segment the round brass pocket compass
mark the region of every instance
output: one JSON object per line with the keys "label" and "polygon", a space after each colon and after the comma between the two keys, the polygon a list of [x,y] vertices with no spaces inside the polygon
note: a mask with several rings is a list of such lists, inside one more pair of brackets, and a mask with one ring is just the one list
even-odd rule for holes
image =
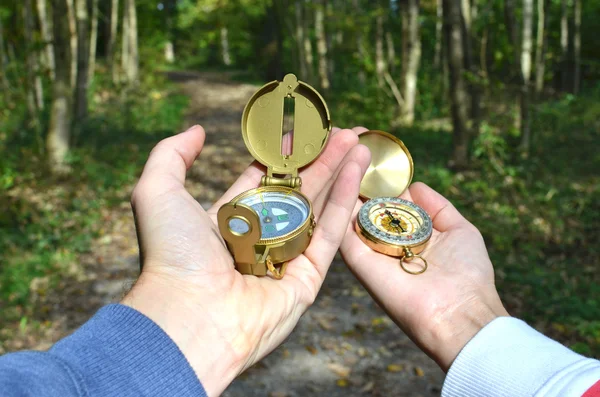
{"label": "round brass pocket compass", "polygon": [[[369,200],[360,209],[357,218],[355,228],[358,235],[365,244],[375,251],[399,258],[401,268],[411,274],[422,274],[427,268],[427,261],[420,255],[430,238],[433,230],[431,218],[421,207],[409,201],[396,197],[404,192],[411,182],[414,170],[412,158],[408,150],[400,140],[391,134],[381,131],[371,130],[360,135],[359,141],[370,149],[372,157],[371,163],[361,183],[360,196]],[[422,262],[422,266],[415,268],[404,263],[419,258]]]}
{"label": "round brass pocket compass", "polygon": [[292,74],[287,74],[281,82],[274,81],[263,86],[251,97],[244,110],[242,118],[242,135],[247,148],[256,160],[267,167],[267,174],[261,178],[261,186],[241,193],[219,209],[217,217],[219,230],[233,256],[236,268],[240,273],[264,276],[269,270],[276,279],[282,279],[289,261],[303,253],[309,243],[316,225],[310,200],[300,192],[302,182],[298,174],[298,169],[314,161],[325,148],[331,129],[329,112],[325,102],[318,92]]}

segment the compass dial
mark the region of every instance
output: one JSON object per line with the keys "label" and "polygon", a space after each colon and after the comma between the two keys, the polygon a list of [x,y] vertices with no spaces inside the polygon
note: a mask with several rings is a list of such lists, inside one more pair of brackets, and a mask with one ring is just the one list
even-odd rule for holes
{"label": "compass dial", "polygon": [[432,233],[432,223],[428,214],[421,208],[415,204],[409,201],[395,197],[380,197],[368,201],[361,207],[358,217],[358,223],[362,231],[371,238],[377,240],[390,244],[410,247],[422,244],[428,240]]}
{"label": "compass dial", "polygon": [[[257,214],[260,220],[261,230],[261,239],[267,239],[278,238],[293,232],[304,224],[310,216],[310,205],[304,197],[293,189],[289,189],[289,191],[257,191],[239,200],[238,203],[244,204],[252,208]],[[233,218],[230,222],[229,226],[232,231],[241,234],[245,234],[249,227],[247,223],[239,219]]]}

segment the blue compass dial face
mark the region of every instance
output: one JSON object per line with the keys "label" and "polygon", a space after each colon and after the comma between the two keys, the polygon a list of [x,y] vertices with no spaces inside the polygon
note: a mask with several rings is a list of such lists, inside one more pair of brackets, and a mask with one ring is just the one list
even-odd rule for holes
{"label": "blue compass dial face", "polygon": [[[288,191],[270,191],[260,192],[240,200],[239,203],[244,204],[252,208],[259,216],[261,228],[261,239],[269,239],[281,237],[290,233],[302,226],[309,217],[310,207],[307,201],[295,191],[292,190]],[[244,221],[234,219],[230,223],[230,227],[232,231],[242,234],[247,233],[248,226]]]}

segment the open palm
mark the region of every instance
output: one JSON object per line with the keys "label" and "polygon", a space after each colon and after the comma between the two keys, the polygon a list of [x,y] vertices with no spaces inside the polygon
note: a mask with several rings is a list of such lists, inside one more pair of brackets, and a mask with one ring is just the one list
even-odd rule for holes
{"label": "open palm", "polygon": [[132,197],[143,268],[139,281],[123,302],[146,314],[162,327],[180,347],[210,394],[219,393],[225,383],[274,349],[288,336],[302,314],[315,299],[332,260],[343,238],[355,204],[361,178],[369,163],[369,151],[359,144],[357,134],[354,130],[335,130],[326,148],[319,158],[299,174],[303,180],[303,192],[312,202],[317,225],[311,243],[304,253],[290,262],[283,280],[243,275],[235,271],[232,258],[218,232],[216,216],[219,207],[243,191],[257,187],[265,171],[259,164],[253,163],[213,207],[206,212],[184,188],[185,174],[202,149],[205,131],[199,126],[185,132],[162,141],[152,152]]}
{"label": "open palm", "polygon": [[[425,210],[432,217],[434,230],[431,238],[422,254],[430,265],[422,275],[412,275],[402,270],[398,259],[375,252],[360,240],[351,224],[348,228],[341,249],[342,255],[352,271],[395,322],[425,351],[446,370],[461,349],[479,329],[499,315],[506,315],[494,286],[494,273],[483,239],[477,229],[463,217],[449,201],[423,183],[414,183],[401,197],[414,202]],[[363,203],[359,201],[355,209],[355,214]]]}

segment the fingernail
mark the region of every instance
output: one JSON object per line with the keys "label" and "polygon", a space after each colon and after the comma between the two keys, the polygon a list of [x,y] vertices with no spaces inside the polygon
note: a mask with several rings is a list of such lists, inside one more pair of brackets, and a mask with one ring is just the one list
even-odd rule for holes
{"label": "fingernail", "polygon": [[197,127],[199,126],[196,124],[190,127],[185,131],[183,132],[187,132],[192,130],[196,128]]}

